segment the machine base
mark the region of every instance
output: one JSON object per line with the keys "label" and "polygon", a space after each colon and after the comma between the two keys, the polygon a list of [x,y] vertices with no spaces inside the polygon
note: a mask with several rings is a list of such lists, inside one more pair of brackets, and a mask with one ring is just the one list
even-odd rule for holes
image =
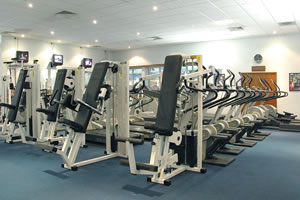
{"label": "machine base", "polygon": [[281,128],[277,126],[263,126],[260,128],[265,129],[279,130]]}
{"label": "machine base", "polygon": [[267,136],[271,135],[271,132],[265,132],[257,131],[259,132],[256,132],[252,135],[259,136]]}
{"label": "machine base", "polygon": [[222,148],[217,151],[217,153],[227,154],[234,155],[238,155],[246,149],[244,148],[231,147],[225,146],[227,147]]}
{"label": "machine base", "polygon": [[250,140],[259,141],[263,141],[265,138],[265,136],[261,136],[251,135],[253,136],[248,137],[250,136],[243,136],[243,139]]}
{"label": "machine base", "polygon": [[220,166],[224,167],[228,165],[234,161],[236,159],[232,157],[216,156],[215,154],[212,159],[207,159],[203,160],[203,163],[207,164]]}
{"label": "machine base", "polygon": [[245,140],[241,140],[238,142],[231,142],[230,144],[237,146],[250,147],[252,147],[256,145],[258,143],[255,141],[249,141]]}

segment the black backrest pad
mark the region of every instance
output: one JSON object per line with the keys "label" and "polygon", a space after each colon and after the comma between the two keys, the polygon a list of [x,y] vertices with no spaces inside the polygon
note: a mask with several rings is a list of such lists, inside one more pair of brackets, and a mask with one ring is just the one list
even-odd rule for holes
{"label": "black backrest pad", "polygon": [[16,106],[15,107],[15,109],[9,109],[8,114],[8,121],[10,122],[14,122],[16,118],[20,102],[22,96],[23,88],[24,90],[24,85],[26,78],[28,70],[21,69],[19,73],[18,79],[17,82],[16,87],[13,98],[12,99],[12,105]]}
{"label": "black backrest pad", "polygon": [[[94,68],[92,72],[92,73],[82,100],[88,104],[94,107],[96,106],[96,101],[99,94],[105,78],[109,64],[108,62],[102,62],[104,63],[99,63],[95,64]],[[84,106],[80,106],[79,110],[76,117],[75,122],[81,125],[83,128],[82,132],[85,132],[91,117],[92,111]]]}
{"label": "black backrest pad", "polygon": [[161,135],[170,136],[173,134],[175,116],[177,101],[177,85],[180,79],[181,74],[182,60],[183,60],[181,55],[174,55],[172,56],[167,56],[165,60],[163,75],[162,82],[159,99],[158,103],[157,116],[155,124],[156,132]]}
{"label": "black backrest pad", "polygon": [[[49,106],[48,110],[52,111],[54,113],[49,115],[48,114],[47,120],[53,122],[55,122],[57,117],[58,112],[59,104],[54,102],[54,100],[60,101],[62,94],[65,78],[67,73],[67,69],[61,69],[57,71],[56,77],[53,90],[51,99],[53,98],[53,104]],[[53,97],[53,95],[55,95],[54,98]]]}

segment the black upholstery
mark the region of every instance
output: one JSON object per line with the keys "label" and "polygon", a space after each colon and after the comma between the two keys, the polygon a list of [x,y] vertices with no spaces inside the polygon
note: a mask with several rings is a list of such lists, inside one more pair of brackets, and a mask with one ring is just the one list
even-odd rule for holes
{"label": "black upholstery", "polygon": [[16,118],[20,102],[22,95],[22,94],[24,87],[27,74],[28,71],[23,69],[21,69],[19,73],[18,81],[17,82],[16,87],[12,101],[11,106],[8,107],[9,111],[8,112],[8,122],[14,122]]}
{"label": "black upholstery", "polygon": [[9,104],[4,103],[0,103],[0,107],[5,107],[11,109],[15,109],[16,106]]}
{"label": "black upholstery", "polygon": [[41,112],[47,115],[47,121],[51,122],[55,122],[57,117],[59,105],[57,102],[59,102],[61,98],[64,84],[65,78],[67,73],[67,69],[61,69],[57,71],[55,82],[54,86],[53,91],[50,102],[50,107],[49,105],[48,109],[38,109],[35,111],[40,112]]}
{"label": "black upholstery", "polygon": [[70,120],[63,118],[59,120],[59,122],[67,125],[72,128],[75,132],[82,132],[84,128],[82,125]]}
{"label": "black upholstery", "polygon": [[[101,63],[96,63],[93,70],[89,81],[85,92],[82,99],[84,102],[94,107],[96,107],[96,101],[99,94],[105,78],[109,64],[108,62],[105,62]],[[62,123],[69,125],[74,131],[82,133],[85,133],[90,120],[93,111],[84,106],[80,106],[75,119],[76,120],[72,121],[64,119],[60,119],[59,122]]]}
{"label": "black upholstery", "polygon": [[73,96],[75,94],[67,94],[62,101],[62,106],[64,106],[70,109],[75,111],[76,107],[77,107],[77,103],[75,102],[74,101]]}
{"label": "black upholstery", "polygon": [[39,112],[43,113],[47,115],[55,115],[55,113],[54,112],[47,109],[45,109],[39,108],[35,110],[38,112]]}
{"label": "black upholstery", "polygon": [[161,135],[167,136],[171,136],[173,133],[175,117],[177,101],[177,85],[180,79],[182,63],[183,59],[181,55],[175,55],[171,56],[167,56],[165,60],[163,75],[161,89],[158,103],[157,116],[154,127],[155,132]]}

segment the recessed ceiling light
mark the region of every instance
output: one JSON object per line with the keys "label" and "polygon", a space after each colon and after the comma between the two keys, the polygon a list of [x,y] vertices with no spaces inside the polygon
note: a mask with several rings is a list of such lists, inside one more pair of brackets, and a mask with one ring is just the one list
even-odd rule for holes
{"label": "recessed ceiling light", "polygon": [[98,43],[98,40],[96,38],[95,42]]}
{"label": "recessed ceiling light", "polygon": [[130,47],[132,46],[128,46],[128,49],[132,48]]}
{"label": "recessed ceiling light", "polygon": [[58,43],[62,42],[60,41],[62,40],[57,40]]}
{"label": "recessed ceiling light", "polygon": [[53,31],[51,31],[50,34],[53,35],[56,33]]}
{"label": "recessed ceiling light", "polygon": [[97,20],[93,20],[93,24],[97,24]]}
{"label": "recessed ceiling light", "polygon": [[157,6],[153,6],[152,10],[153,8],[153,11],[157,11],[158,9],[158,7]]}
{"label": "recessed ceiling light", "polygon": [[214,24],[219,25],[225,25],[232,24],[234,21],[230,19],[225,19],[227,20],[222,20],[214,21]]}
{"label": "recessed ceiling light", "polygon": [[23,34],[20,36],[23,38],[26,36]]}
{"label": "recessed ceiling light", "polygon": [[140,32],[137,32],[136,35],[139,36],[140,36]]}
{"label": "recessed ceiling light", "polygon": [[33,8],[33,4],[32,3],[28,3],[28,7],[31,8]]}
{"label": "recessed ceiling light", "polygon": [[277,31],[273,31],[273,34],[277,34]]}

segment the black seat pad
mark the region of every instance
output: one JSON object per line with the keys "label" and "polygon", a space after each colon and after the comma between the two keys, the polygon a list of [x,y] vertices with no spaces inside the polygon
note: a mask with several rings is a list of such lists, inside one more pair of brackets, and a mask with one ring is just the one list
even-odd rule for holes
{"label": "black seat pad", "polygon": [[12,105],[15,107],[12,109],[9,108],[7,119],[8,119],[8,122],[14,122],[16,119],[17,114],[18,110],[21,100],[25,83],[25,80],[27,76],[27,70],[21,69],[19,73],[18,81],[17,82],[15,91],[14,96],[13,96],[11,105]]}
{"label": "black seat pad", "polygon": [[48,111],[45,112],[48,113],[47,120],[51,122],[55,122],[57,119],[58,112],[59,108],[59,103],[56,102],[60,102],[63,90],[63,86],[65,81],[65,78],[67,73],[67,69],[61,69],[57,71],[55,82],[53,90],[53,94],[51,95],[50,106],[48,107]]}
{"label": "black seat pad", "polygon": [[84,127],[77,123],[73,121],[63,118],[61,119],[59,119],[58,122],[61,123],[62,123],[69,126],[71,128],[76,132],[85,132]]}
{"label": "black seat pad", "polygon": [[[104,62],[100,63],[97,63],[94,67],[89,81],[84,94],[82,98],[82,101],[93,107],[97,107],[97,102],[96,102],[105,78],[109,64],[108,62]],[[76,116],[74,121],[66,120],[68,119],[62,119],[58,122],[63,123],[70,126],[75,132],[85,133],[85,132],[87,128],[92,114],[92,110],[86,106],[80,105]]]}
{"label": "black seat pad", "polygon": [[4,103],[0,103],[0,107],[6,107],[10,109],[15,109],[16,107],[16,106],[9,104]]}
{"label": "black seat pad", "polygon": [[165,60],[161,87],[160,96],[159,94],[157,113],[155,124],[155,131],[160,135],[167,136],[171,136],[173,132],[174,128],[176,110],[177,102],[177,85],[180,79],[182,63],[183,59],[181,55],[173,55],[171,56],[167,56]]}
{"label": "black seat pad", "polygon": [[39,108],[35,110],[38,112],[39,112],[43,113],[47,115],[55,115],[55,112],[51,111],[47,109],[45,109]]}

